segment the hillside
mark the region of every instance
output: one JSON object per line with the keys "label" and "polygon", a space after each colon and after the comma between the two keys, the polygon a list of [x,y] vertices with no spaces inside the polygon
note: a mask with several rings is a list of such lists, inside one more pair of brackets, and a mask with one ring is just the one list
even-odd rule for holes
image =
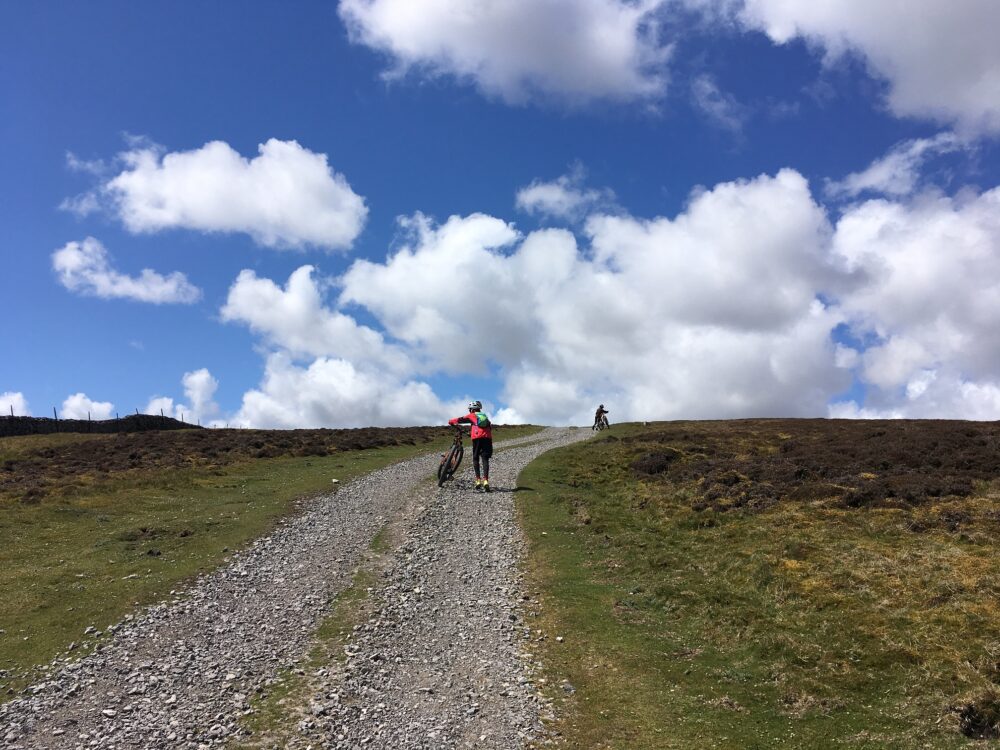
{"label": "hillside", "polygon": [[1000,513],[1000,426],[993,423],[910,421],[747,420],[615,426],[610,434],[542,456],[520,479],[535,491],[519,496],[519,507],[532,545],[528,568],[543,600],[537,610],[538,650],[560,717],[553,725],[569,747],[959,747],[970,740],[1000,736],[1000,572],[996,566]]}
{"label": "hillside", "polygon": [[323,457],[347,451],[398,446],[416,446],[450,435],[446,428],[433,427],[323,429],[303,430],[209,430],[197,429],[129,432],[101,435],[64,434],[0,439],[0,500],[17,500],[27,504],[36,503],[47,496],[75,495],[111,480],[166,478],[177,472],[192,469],[211,471],[243,462],[284,457]]}

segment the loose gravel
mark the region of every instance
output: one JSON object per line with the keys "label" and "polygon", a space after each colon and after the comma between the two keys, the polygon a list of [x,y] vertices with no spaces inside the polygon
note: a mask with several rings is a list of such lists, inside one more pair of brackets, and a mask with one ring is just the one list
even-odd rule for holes
{"label": "loose gravel", "polygon": [[0,747],[12,748],[217,748],[246,739],[245,718],[252,710],[249,698],[273,683],[277,674],[306,655],[332,599],[346,588],[376,533],[391,519],[404,519],[400,545],[384,571],[370,620],[357,628],[347,648],[347,662],[325,671],[310,684],[316,688],[287,746],[337,748],[519,748],[539,733],[539,699],[532,686],[525,646],[530,633],[517,618],[522,597],[518,567],[522,539],[513,514],[516,477],[541,452],[590,436],[584,429],[551,429],[507,444],[493,458],[492,494],[473,493],[469,465],[441,490],[428,479],[437,457],[419,457],[366,475],[317,500],[301,513],[174,597],[100,633],[80,634],[100,641],[94,653],[75,661],[65,656],[49,665],[47,678],[0,708]]}

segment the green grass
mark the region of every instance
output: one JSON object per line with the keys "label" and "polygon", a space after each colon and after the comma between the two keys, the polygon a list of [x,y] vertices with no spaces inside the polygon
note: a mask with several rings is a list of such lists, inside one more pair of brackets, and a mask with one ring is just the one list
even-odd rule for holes
{"label": "green grass", "polygon": [[0,658],[0,668],[8,673],[0,699],[25,683],[25,670],[48,661],[75,641],[86,651],[94,641],[83,637],[84,628],[92,625],[103,631],[137,606],[162,599],[185,580],[216,567],[231,553],[271,528],[276,520],[294,509],[296,499],[332,489],[331,477],[343,481],[407,457],[443,447],[429,444],[343,452],[324,457],[263,459],[210,470],[187,469],[107,481],[75,495],[33,505],[9,503],[0,509]]}
{"label": "green grass", "polygon": [[[529,579],[540,594],[540,610],[532,625],[547,634],[539,649],[561,717],[554,726],[568,748],[767,748],[771,747],[952,748],[971,743],[958,731],[960,707],[971,702],[994,711],[1000,668],[1000,582],[993,539],[935,531],[914,534],[900,509],[841,509],[782,502],[760,513],[693,511],[686,486],[638,479],[628,465],[650,447],[641,437],[652,428],[616,425],[611,443],[602,438],[548,453],[532,463],[520,477],[519,510],[529,541]],[[985,489],[966,504],[996,507],[996,499]]]}

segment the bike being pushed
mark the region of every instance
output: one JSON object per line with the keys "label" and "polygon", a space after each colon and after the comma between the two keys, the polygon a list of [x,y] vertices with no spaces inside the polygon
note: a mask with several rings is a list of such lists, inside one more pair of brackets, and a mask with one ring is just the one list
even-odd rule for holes
{"label": "bike being pushed", "polygon": [[443,454],[437,471],[438,487],[443,486],[445,482],[452,478],[455,472],[460,465],[464,454],[463,436],[462,429],[456,425],[453,425],[455,432],[453,443],[450,449]]}
{"label": "bike being pushed", "polygon": [[609,411],[604,408],[604,404],[600,404],[595,413],[595,418],[592,430],[601,431],[610,427],[607,417]]}

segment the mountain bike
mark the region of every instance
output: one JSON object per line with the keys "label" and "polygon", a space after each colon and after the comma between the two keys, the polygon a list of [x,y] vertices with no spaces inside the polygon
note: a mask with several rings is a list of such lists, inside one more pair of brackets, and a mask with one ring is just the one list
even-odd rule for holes
{"label": "mountain bike", "polygon": [[437,472],[438,486],[441,487],[445,482],[451,478],[461,463],[464,453],[464,448],[462,440],[462,429],[456,425],[454,426],[455,434],[453,443],[449,451],[443,454]]}
{"label": "mountain bike", "polygon": [[602,415],[599,421],[595,421],[595,423],[592,429],[594,430],[601,431],[608,428],[610,426],[606,416]]}

